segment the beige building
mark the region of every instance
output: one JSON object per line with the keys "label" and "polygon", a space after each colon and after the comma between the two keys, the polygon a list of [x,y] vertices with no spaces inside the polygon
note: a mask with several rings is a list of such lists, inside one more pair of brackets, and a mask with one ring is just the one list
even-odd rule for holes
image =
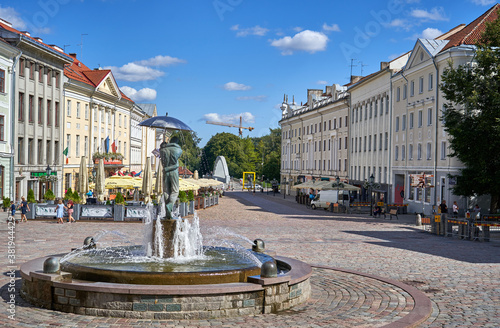
{"label": "beige building", "polygon": [[[391,77],[395,72],[399,71],[406,62],[410,54],[405,54],[390,62],[382,62],[380,70],[363,78],[349,86],[348,91],[350,95],[350,115],[349,138],[350,142],[349,159],[349,178],[351,184],[363,188],[364,182],[369,180],[370,176],[373,175],[374,181],[381,186],[373,192],[376,201],[382,201],[386,203],[393,201],[391,190],[392,181],[391,166],[391,149],[392,97],[390,85]],[[362,189],[361,200],[370,200],[366,190]]]}
{"label": "beige building", "polygon": [[105,161],[105,169],[107,174],[120,170],[128,170],[130,161],[131,115],[134,103],[121,92],[110,70],[90,69],[77,59],[75,54],[70,54],[74,61],[71,66],[65,67],[64,73],[66,80],[64,84],[64,149],[68,148],[68,153],[65,158],[63,187],[65,191],[71,187],[74,191],[78,178],[78,174],[81,156],[87,156],[90,176],[94,167],[94,160],[101,155],[108,153],[109,160]]}
{"label": "beige building", "polygon": [[[158,157],[154,156],[153,152],[157,147],[156,143],[157,137],[157,129],[151,128],[142,127],[142,138],[141,155],[141,161],[144,165],[148,156],[150,158],[152,167],[156,171],[157,166],[159,161]],[[138,104],[145,114],[145,119],[152,117],[158,116],[156,104],[150,103],[141,103]]]}
{"label": "beige building", "polygon": [[313,180],[335,180],[337,176],[343,181],[347,178],[348,160],[348,104],[349,100],[346,94],[346,87],[334,84],[333,86],[327,86],[325,92],[319,89],[309,89],[306,105],[296,105],[294,101],[289,104],[286,96],[281,106],[282,118],[279,123],[282,130],[282,150],[281,173],[281,183],[286,182],[286,193],[290,194],[291,186],[298,183]]}
{"label": "beige building", "polygon": [[[441,119],[446,101],[440,91],[441,76],[451,61],[455,67],[461,65],[470,65],[473,61],[475,50],[474,46],[486,24],[496,18],[499,5],[497,4],[469,25],[461,25],[435,39],[418,39],[404,68],[392,78],[393,104],[394,110],[393,125],[393,156],[392,160],[394,188],[395,195],[409,205],[409,211],[430,213],[433,205],[438,205],[444,199],[450,204],[457,200],[461,209],[467,208],[465,198],[454,195],[450,189],[456,182],[447,175],[458,175],[463,165],[454,157],[450,157],[449,137],[445,130]],[[425,186],[417,186],[419,177],[425,176]]]}

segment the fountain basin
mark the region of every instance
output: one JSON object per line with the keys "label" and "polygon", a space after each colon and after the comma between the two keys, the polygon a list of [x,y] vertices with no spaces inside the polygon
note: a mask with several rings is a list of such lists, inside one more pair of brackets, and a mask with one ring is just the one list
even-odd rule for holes
{"label": "fountain basin", "polygon": [[20,270],[22,279],[21,297],[36,306],[71,313],[101,316],[154,319],[203,319],[279,312],[304,302],[309,298],[311,291],[309,281],[312,271],[310,265],[293,259],[277,256],[275,259],[280,269],[289,268],[288,272],[275,278],[262,278],[258,275],[248,277],[246,282],[187,285],[166,285],[118,283],[80,280],[73,277],[72,273],[63,272],[50,274],[42,271],[44,262],[48,257],[37,258],[22,265]]}
{"label": "fountain basin", "polygon": [[260,269],[248,254],[263,263],[274,259],[264,253],[250,252],[242,255],[233,249],[221,247],[204,247],[204,255],[198,259],[182,262],[165,259],[148,258],[141,254],[141,246],[118,247],[102,249],[92,249],[78,252],[72,257],[61,262],[61,270],[72,274],[72,278],[81,280],[131,284],[176,285],[190,285],[213,284],[240,282],[246,282],[248,277],[260,274]]}

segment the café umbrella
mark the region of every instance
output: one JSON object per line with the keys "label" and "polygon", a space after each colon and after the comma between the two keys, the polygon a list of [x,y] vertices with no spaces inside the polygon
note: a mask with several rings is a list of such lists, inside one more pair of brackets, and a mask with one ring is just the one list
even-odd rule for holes
{"label": "caf\u00e9 umbrella", "polygon": [[103,158],[99,159],[96,175],[96,180],[95,189],[97,198],[99,202],[104,202],[105,182],[104,162]]}
{"label": "caf\u00e9 umbrella", "polygon": [[142,192],[144,196],[144,202],[147,203],[151,202],[152,184],[152,172],[151,168],[150,159],[148,156],[146,159],[145,169],[144,167],[144,173],[142,181]]}
{"label": "caf\u00e9 umbrella", "polygon": [[87,165],[86,157],[82,155],[79,171],[79,176],[78,191],[82,200],[84,200],[85,196],[89,189],[89,187]]}

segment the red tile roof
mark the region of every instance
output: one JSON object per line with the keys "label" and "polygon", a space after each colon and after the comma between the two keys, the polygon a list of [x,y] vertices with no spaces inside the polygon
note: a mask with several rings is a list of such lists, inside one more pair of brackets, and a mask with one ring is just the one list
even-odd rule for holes
{"label": "red tile roof", "polygon": [[478,42],[486,27],[486,23],[494,21],[498,16],[498,11],[500,8],[500,4],[496,4],[479,17],[462,29],[446,38],[449,42],[442,50],[441,52],[446,51],[447,49],[465,44],[468,45],[474,45]]}
{"label": "red tile roof", "polygon": [[183,167],[179,167],[178,169],[179,173],[179,175],[193,175],[193,173],[188,169]]}

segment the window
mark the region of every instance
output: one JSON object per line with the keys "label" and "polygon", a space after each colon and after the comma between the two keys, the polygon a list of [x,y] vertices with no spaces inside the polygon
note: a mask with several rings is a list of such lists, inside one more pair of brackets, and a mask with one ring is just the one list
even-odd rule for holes
{"label": "window", "polygon": [[337,124],[335,123],[337,123],[336,118],[334,118],[334,122],[333,127],[335,130],[337,128]]}
{"label": "window", "polygon": [[43,164],[43,145],[43,140],[39,139],[38,140],[37,145],[38,163],[39,164]]}
{"label": "window", "polygon": [[60,86],[60,76],[59,72],[56,72],[55,76],[55,80],[56,88],[59,88]]}
{"label": "window", "polygon": [[93,114],[94,120],[96,123],[98,119],[97,116],[97,109],[95,108],[93,108]]}
{"label": "window", "polygon": [[34,164],[34,142],[33,138],[29,138],[28,141],[28,164]]}
{"label": "window", "polygon": [[25,164],[24,161],[24,139],[21,137],[19,137],[18,140],[18,152],[17,159],[19,164]]}
{"label": "window", "polygon": [[432,148],[431,143],[427,143],[426,155],[427,160],[430,160],[432,158],[432,154],[431,152]]}
{"label": "window", "polygon": [[29,65],[30,72],[29,74],[29,78],[32,80],[34,80],[34,78],[35,64],[31,62],[27,65]]}
{"label": "window", "polygon": [[5,93],[5,70],[0,69],[0,93]]}
{"label": "window", "polygon": [[348,147],[348,139],[346,136],[344,139],[344,149],[347,149]]}
{"label": "window", "polygon": [[348,116],[345,116],[345,127],[348,127]]}
{"label": "window", "polygon": [[397,146],[395,146],[395,160],[398,161],[399,157],[398,159],[399,155],[399,147]]}
{"label": "window", "polygon": [[33,117],[34,115],[34,97],[33,95],[29,95],[29,101],[28,114],[29,122],[32,123],[34,119]]}
{"label": "window", "polygon": [[127,148],[125,147],[127,147],[127,143],[125,141],[124,143],[123,156],[126,157]]}
{"label": "window", "polygon": [[419,94],[423,93],[424,79],[425,78],[421,77],[419,79]]}
{"label": "window", "polygon": [[85,104],[85,111],[84,116],[85,114],[85,120],[88,120],[89,118],[89,105],[87,104]]}
{"label": "window", "polygon": [[68,156],[66,157],[70,157],[71,155],[71,135],[69,134],[67,134],[67,139],[66,144],[67,144],[66,146],[68,150]]}
{"label": "window", "polygon": [[419,144],[417,146],[417,160],[421,160],[422,158],[422,146],[423,145]]}
{"label": "window", "polygon": [[427,125],[429,126],[432,125],[432,108],[428,108],[428,121]]}
{"label": "window", "polygon": [[18,116],[18,120],[22,122],[23,120],[24,122],[24,93],[19,92],[19,99]]}
{"label": "window", "polygon": [[80,157],[80,135],[76,135],[76,141],[75,150],[76,154],[75,155],[76,157]]}
{"label": "window", "polygon": [[355,122],[358,122],[358,114],[359,108],[356,108],[355,113]]}
{"label": "window", "polygon": [[331,125],[332,121],[330,119],[329,121],[329,130],[333,129],[332,128],[332,123]]}
{"label": "window", "polygon": [[47,83],[49,86],[52,85],[52,71],[53,70],[49,69],[47,71]]}
{"label": "window", "polygon": [[368,118],[368,103],[365,107],[365,115],[364,116],[366,121]]}
{"label": "window", "polygon": [[433,74],[431,73],[429,73],[428,80],[428,90],[432,90],[433,88]]}
{"label": "window", "polygon": [[405,131],[406,129],[406,115],[403,115],[402,118],[402,131]]}
{"label": "window", "polygon": [[88,154],[88,136],[85,136],[84,139],[84,156],[87,156]]}
{"label": "window", "polygon": [[377,117],[378,107],[378,102],[376,99],[374,109],[374,117]]}
{"label": "window", "polygon": [[51,119],[51,100],[47,100],[47,126],[50,126],[52,124]]}
{"label": "window", "polygon": [[355,146],[354,139],[355,138],[351,138],[351,143],[353,146],[351,148],[351,153],[355,152],[354,151],[354,146],[355,148],[354,144]]}
{"label": "window", "polygon": [[412,113],[414,112],[410,113],[409,122],[409,129],[413,129],[414,121],[414,113]]}
{"label": "window", "polygon": [[403,89],[403,99],[406,99],[407,97],[407,88],[408,90],[407,84],[404,84]]}
{"label": "window", "polygon": [[323,150],[326,151],[326,140],[324,140],[323,143]]}
{"label": "window", "polygon": [[76,117],[79,118],[80,118],[80,102],[77,102],[76,105],[77,105],[76,108]]}
{"label": "window", "polygon": [[372,117],[373,108],[373,104],[374,103],[370,102],[369,116],[370,120]]}
{"label": "window", "polygon": [[400,87],[397,87],[396,92],[396,101],[399,102],[400,100]]}
{"label": "window", "polygon": [[413,79],[410,83],[410,96],[413,97],[414,95],[415,87],[415,83]]}
{"label": "window", "polygon": [[54,144],[54,154],[56,154],[58,155],[54,157],[54,162],[57,164],[59,164],[60,158],[63,157],[59,155],[60,153],[59,141],[55,141]]}
{"label": "window", "polygon": [[406,156],[406,152],[405,145],[402,145],[401,148],[401,160],[404,161]]}
{"label": "window", "polygon": [[324,121],[324,125],[323,130],[326,131],[326,121]]}
{"label": "window", "polygon": [[43,68],[44,70],[43,66],[39,65],[38,66],[38,81],[41,83],[43,83]]}
{"label": "window", "polygon": [[366,152],[367,148],[367,138],[368,137],[364,136],[364,144],[363,151]]}
{"label": "window", "polygon": [[387,131],[385,134],[385,145],[384,150],[388,150],[388,143],[389,139]]}
{"label": "window", "polygon": [[57,127],[59,126],[60,116],[59,102],[55,102],[55,124],[53,124]]}
{"label": "window", "polygon": [[379,149],[381,152],[382,148],[382,141],[383,143],[382,139],[383,141],[382,137],[382,133],[380,133],[379,138]]}
{"label": "window", "polygon": [[69,116],[70,118],[71,114],[71,100],[67,100],[67,116]]}
{"label": "window", "polygon": [[339,121],[339,128],[343,127],[342,126],[342,119],[340,116]]}
{"label": "window", "polygon": [[315,124],[314,127],[314,133],[317,133],[318,132],[317,128],[317,124]]}
{"label": "window", "polygon": [[399,130],[399,117],[396,117],[395,124],[395,132],[398,132]]}
{"label": "window", "polygon": [[0,115],[0,141],[5,141],[5,120],[4,115]]}
{"label": "window", "polygon": [[377,147],[377,136],[375,133],[373,140],[374,140],[373,145],[373,150],[376,151]]}
{"label": "window", "polygon": [[446,155],[447,149],[446,142],[444,141],[442,142],[441,143],[441,159],[444,160],[446,159]]}
{"label": "window", "polygon": [[368,141],[369,139],[368,144],[368,151],[371,151],[371,147],[372,141],[371,143],[372,139],[372,137],[370,134]]}
{"label": "window", "polygon": [[423,114],[421,110],[418,113],[418,126],[419,128],[422,127],[423,121],[422,123],[423,119]]}
{"label": "window", "polygon": [[25,59],[23,58],[21,58],[19,62],[19,75],[23,77],[25,76]]}
{"label": "window", "polygon": [[43,124],[43,98],[38,98],[38,124]]}
{"label": "window", "polygon": [[97,137],[94,137],[93,146],[93,151],[94,153],[97,152],[98,148],[97,141]]}
{"label": "window", "polygon": [[408,150],[408,154],[409,160],[413,160],[413,144],[410,144]]}
{"label": "window", "polygon": [[381,117],[383,115],[384,105],[384,98],[382,97],[380,101],[380,113]]}
{"label": "window", "polygon": [[51,163],[53,162],[52,160],[51,145],[51,141],[47,140],[46,143],[46,159],[47,163]]}
{"label": "window", "polygon": [[119,114],[119,124],[120,128],[122,124],[122,116],[123,115]]}

